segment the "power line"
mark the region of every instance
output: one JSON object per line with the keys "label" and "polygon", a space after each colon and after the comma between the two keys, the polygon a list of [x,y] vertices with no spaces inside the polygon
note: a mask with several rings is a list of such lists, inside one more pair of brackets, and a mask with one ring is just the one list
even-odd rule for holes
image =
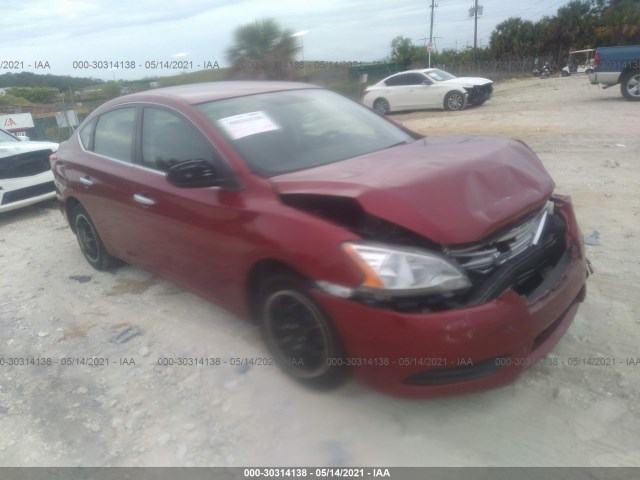
{"label": "power line", "polygon": [[[566,4],[569,3],[569,0],[560,0],[560,1],[548,7],[545,7],[545,10],[547,10],[558,7],[562,4]],[[538,6],[538,3],[534,3],[528,7],[514,16],[519,17],[536,6]]]}

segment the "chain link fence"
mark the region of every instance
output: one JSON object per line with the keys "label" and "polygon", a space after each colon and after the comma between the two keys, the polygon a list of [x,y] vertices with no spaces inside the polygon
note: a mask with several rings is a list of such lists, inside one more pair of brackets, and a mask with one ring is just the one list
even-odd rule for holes
{"label": "chain link fence", "polygon": [[68,139],[73,133],[75,127],[61,127],[56,117],[57,113],[74,109],[79,124],[84,120],[91,110],[85,106],[73,107],[60,104],[43,104],[26,106],[20,105],[3,105],[0,109],[0,115],[22,113],[31,113],[34,126],[26,130],[26,134],[30,140],[39,141],[50,141],[59,143]]}
{"label": "chain link fence", "polygon": [[545,62],[549,62],[552,73],[560,71],[565,65],[560,62],[556,59],[551,57],[525,57],[521,58],[512,58],[501,60],[492,60],[462,61],[432,65],[438,68],[445,70],[457,76],[480,76],[489,78],[495,81],[522,76],[530,76],[535,68],[541,69]]}

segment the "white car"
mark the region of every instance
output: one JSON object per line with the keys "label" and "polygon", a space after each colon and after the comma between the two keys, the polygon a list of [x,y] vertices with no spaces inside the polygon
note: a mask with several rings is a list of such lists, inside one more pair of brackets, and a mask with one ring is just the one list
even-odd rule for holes
{"label": "white car", "polygon": [[493,91],[493,82],[487,78],[464,77],[457,77],[440,69],[432,68],[426,69],[410,70],[392,75],[372,86],[366,88],[363,98],[363,103],[382,114],[386,114],[398,111],[435,108],[455,111],[464,109],[468,105],[479,105],[491,98]]}
{"label": "white car", "polygon": [[56,197],[52,173],[49,160],[49,156],[58,149],[58,144],[50,142],[22,141],[8,132],[0,129],[0,213],[13,210]]}

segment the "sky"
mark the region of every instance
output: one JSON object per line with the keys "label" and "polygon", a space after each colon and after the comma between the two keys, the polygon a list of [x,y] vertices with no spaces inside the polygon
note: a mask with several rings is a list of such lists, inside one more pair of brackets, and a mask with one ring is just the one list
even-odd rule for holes
{"label": "sky", "polygon": [[[182,61],[172,66],[185,67],[184,71],[199,70],[204,67],[229,66],[224,52],[232,45],[234,28],[269,16],[295,32],[308,31],[300,39],[302,48],[297,60],[336,62],[366,62],[380,60],[389,55],[391,39],[400,35],[410,38],[416,45],[424,45],[429,34],[431,0],[191,0],[185,1],[137,0],[3,0],[0,18],[0,73],[26,71],[112,80],[128,80],[176,74],[182,70],[153,69],[151,62]],[[484,9],[478,21],[478,45],[487,45],[492,31],[497,24],[510,17],[517,16],[535,21],[546,15],[553,15],[570,0],[479,0]],[[436,48],[462,48],[473,43],[473,20],[468,16],[474,0],[437,0],[435,11],[433,36]]]}

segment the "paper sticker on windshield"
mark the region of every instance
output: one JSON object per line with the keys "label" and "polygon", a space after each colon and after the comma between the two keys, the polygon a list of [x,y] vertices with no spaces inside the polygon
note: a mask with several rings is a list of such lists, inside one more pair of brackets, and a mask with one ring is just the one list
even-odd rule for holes
{"label": "paper sticker on windshield", "polygon": [[263,110],[249,113],[232,116],[221,119],[217,121],[234,140],[252,135],[280,129],[280,126],[275,123]]}

